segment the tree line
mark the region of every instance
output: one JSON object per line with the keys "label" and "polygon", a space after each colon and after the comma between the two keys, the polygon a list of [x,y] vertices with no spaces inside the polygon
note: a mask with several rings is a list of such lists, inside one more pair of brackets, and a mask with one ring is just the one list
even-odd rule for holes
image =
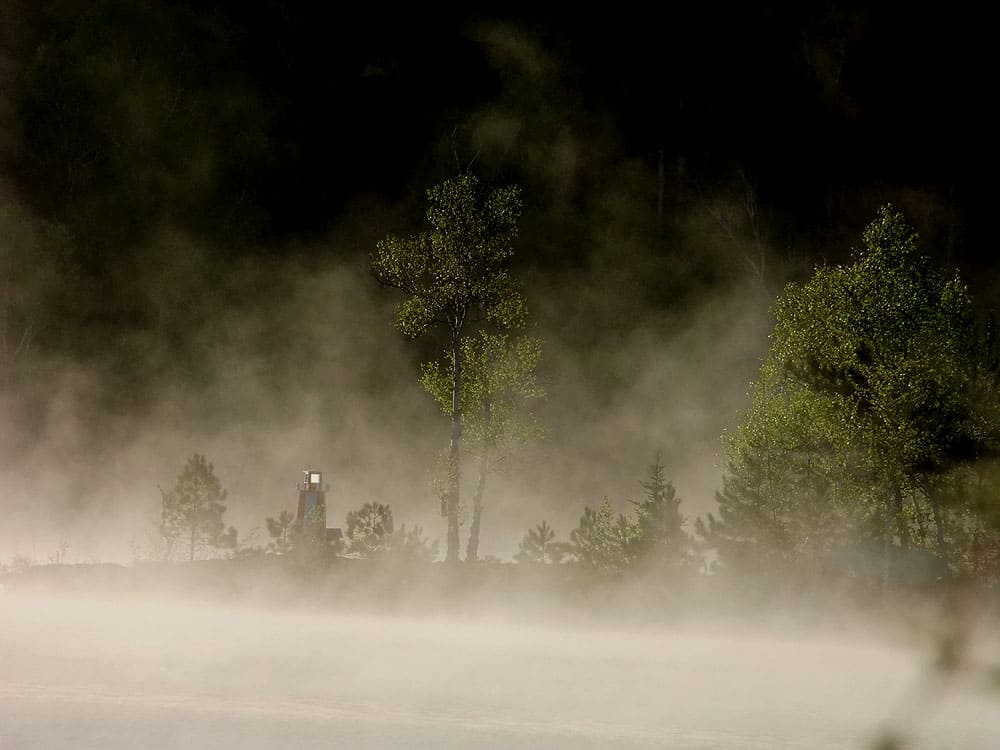
{"label": "tree line", "polygon": [[749,387],[747,410],[737,428],[723,436],[725,465],[716,513],[698,521],[697,533],[719,552],[721,564],[747,573],[816,567],[834,555],[880,574],[884,585],[895,567],[934,557],[950,572],[995,584],[1000,581],[1000,374],[994,317],[978,320],[968,290],[957,274],[946,277],[919,248],[918,234],[894,207],[886,204],[866,230],[850,265],[817,268],[806,284],[789,283],[774,305],[775,326],[756,380]]}
{"label": "tree line", "polygon": [[[818,267],[805,283],[789,283],[773,303],[774,330],[737,426],[722,436],[724,463],[716,510],[689,523],[680,510],[680,500],[658,453],[628,514],[616,512],[608,497],[594,507],[587,505],[568,541],[560,541],[545,519],[525,533],[514,560],[547,565],[570,561],[609,572],[648,567],[754,576],[840,568],[885,585],[921,565],[929,577],[963,576],[995,585],[1000,581],[1000,356],[993,314],[981,320],[959,275],[944,275],[920,249],[917,232],[893,206],[886,204],[866,230],[850,264]],[[538,375],[543,343],[531,334],[526,302],[509,268],[523,203],[516,187],[489,188],[467,172],[428,190],[428,232],[384,239],[372,254],[372,270],[380,283],[404,293],[396,312],[396,327],[410,338],[437,332],[447,344],[440,358],[422,365],[419,379],[451,425],[436,485],[447,528],[445,563],[459,562],[459,528],[470,517],[465,561],[477,561],[488,474],[545,434],[534,409],[545,394]],[[178,511],[178,498],[189,496],[190,473],[205,472],[204,458],[195,456],[164,499],[163,532],[174,544],[183,541],[191,557],[200,540],[235,545],[235,529],[225,530],[219,510],[226,496],[216,482],[205,479],[204,498]],[[343,552],[368,558],[410,543],[425,560],[437,556],[418,528],[394,530],[390,506],[371,502],[348,514]],[[293,550],[290,513],[267,520],[272,553]],[[463,502],[463,460],[475,463],[471,513]]]}
{"label": "tree line", "polygon": [[[422,526],[396,526],[391,505],[370,501],[346,513],[344,535],[329,539],[316,524],[325,525],[325,518],[315,512],[298,519],[289,509],[265,519],[269,541],[265,547],[240,539],[236,528],[224,523],[228,494],[211,463],[202,454],[193,454],[184,464],[171,491],[161,490],[160,555],[164,560],[181,559],[190,561],[215,556],[245,557],[263,554],[286,555],[315,562],[340,556],[368,559],[404,559],[410,562],[434,562],[438,556],[438,541],[426,538]],[[686,520],[679,511],[680,501],[658,454],[643,482],[643,498],[630,501],[634,514],[614,513],[610,499],[605,497],[597,510],[585,505],[578,527],[570,532],[570,542],[556,541],[554,530],[545,520],[526,532],[513,559],[520,563],[548,564],[574,562],[606,572],[621,572],[640,565],[661,570],[694,570],[696,545],[685,529]]]}

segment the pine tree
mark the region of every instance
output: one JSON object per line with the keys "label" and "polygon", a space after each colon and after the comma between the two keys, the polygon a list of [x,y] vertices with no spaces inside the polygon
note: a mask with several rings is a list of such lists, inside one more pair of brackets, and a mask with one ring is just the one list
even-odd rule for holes
{"label": "pine tree", "polygon": [[545,564],[561,562],[566,553],[566,545],[555,542],[556,534],[544,519],[540,524],[526,532],[519,545],[519,551],[515,554],[514,559],[519,562],[524,562]]}
{"label": "pine tree", "polygon": [[169,492],[161,491],[161,534],[171,547],[177,541],[186,542],[188,547],[188,559],[193,561],[204,547],[223,548],[235,543],[235,528],[227,534],[223,518],[226,508],[224,502],[228,494],[215,474],[213,465],[202,455],[196,453],[189,458],[179,475],[174,488]]}
{"label": "pine tree", "polygon": [[690,553],[690,539],[684,529],[686,520],[679,510],[681,499],[677,497],[675,487],[665,478],[665,468],[661,461],[661,454],[657,452],[654,463],[649,468],[648,478],[640,483],[644,490],[643,500],[631,502],[636,506],[638,537],[636,541],[637,555],[645,562],[662,565],[683,563]]}
{"label": "pine tree", "polygon": [[360,508],[347,513],[345,536],[347,540],[347,552],[364,558],[370,558],[380,555],[391,547],[394,529],[392,509],[389,505],[375,502],[365,504]]}
{"label": "pine tree", "polygon": [[610,572],[620,572],[629,567],[633,560],[635,543],[639,535],[639,529],[637,523],[622,514],[616,515],[609,500],[606,496],[597,510],[586,506],[577,528],[571,532],[571,541],[574,555],[579,562],[597,569]]}

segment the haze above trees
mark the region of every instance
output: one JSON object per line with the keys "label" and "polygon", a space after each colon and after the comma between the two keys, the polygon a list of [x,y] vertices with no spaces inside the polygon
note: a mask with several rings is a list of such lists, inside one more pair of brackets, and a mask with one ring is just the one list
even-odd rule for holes
{"label": "haze above trees", "polygon": [[[518,518],[524,557],[552,561],[573,533],[606,568],[631,568],[641,558],[686,559],[717,546],[719,567],[743,556],[761,568],[811,565],[848,543],[931,552],[955,571],[989,579],[995,569],[995,348],[988,310],[998,302],[980,180],[983,70],[966,20],[949,10],[742,7],[727,15],[696,6],[671,10],[670,32],[612,13],[553,18],[547,9],[432,12],[420,36],[363,8],[351,33],[304,10],[211,3],[199,9],[134,0],[7,4],[4,9],[0,159],[0,381],[6,434],[0,465],[12,477],[71,455],[92,474],[151,425],[178,423],[198,434],[247,436],[271,427],[275,414],[305,415],[339,437],[344,405],[360,392],[367,414],[397,384],[422,385],[452,425],[450,435],[422,434],[448,452],[440,477],[447,523],[445,557],[475,559],[499,521],[491,471],[516,471],[543,432],[582,430],[644,372],[635,350],[615,347],[648,320],[645,356],[677,344],[695,314],[718,308],[734,338],[744,334],[736,310],[775,308],[776,327],[739,426],[727,433],[717,513],[691,512],[692,492],[674,479],[687,467],[661,464],[656,440],[629,445],[628,472],[655,460],[643,500],[594,483],[570,497],[578,528],[545,512]],[[328,274],[362,265],[382,239],[383,281],[408,288],[410,303],[398,316],[405,333],[423,333],[437,315],[446,336],[423,335],[402,355],[357,368],[353,359],[390,322],[371,279]],[[206,520],[186,522],[187,489],[164,491],[164,531],[187,551],[253,547]],[[409,262],[424,252],[469,247],[485,251],[475,264],[457,254],[417,286]],[[290,522],[279,499],[260,512],[275,553],[291,552]],[[589,386],[583,410],[548,371],[554,365]],[[407,511],[395,497],[352,498],[393,509],[399,522]],[[659,429],[683,443],[694,438],[670,416]],[[487,330],[467,329],[461,313],[482,314]],[[742,373],[713,371],[708,377],[744,386]],[[553,425],[544,421],[543,396],[560,404]],[[581,475],[561,465],[553,482],[569,485]],[[324,319],[335,296],[352,315]],[[76,512],[74,492],[61,493],[62,510]],[[242,507],[236,493],[225,499],[229,516]],[[333,356],[334,341],[362,343]],[[350,424],[352,436],[378,420]],[[753,305],[724,307],[749,295]]]}

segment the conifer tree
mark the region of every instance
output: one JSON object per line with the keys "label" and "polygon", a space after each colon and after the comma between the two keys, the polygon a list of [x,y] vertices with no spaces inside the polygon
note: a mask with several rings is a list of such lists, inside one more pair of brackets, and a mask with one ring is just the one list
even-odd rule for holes
{"label": "conifer tree", "polygon": [[346,529],[347,551],[363,558],[375,557],[391,547],[394,529],[393,514],[390,506],[375,502],[364,504],[361,508],[348,512],[346,519]]}
{"label": "conifer tree", "polygon": [[235,529],[226,530],[223,518],[226,508],[227,493],[214,471],[213,465],[206,460],[205,456],[196,453],[189,458],[179,475],[173,489],[169,492],[161,491],[161,534],[170,546],[175,542],[187,543],[188,559],[193,561],[205,547],[221,548],[235,544]]}
{"label": "conifer tree", "polygon": [[586,505],[577,529],[571,531],[571,541],[574,555],[578,561],[588,566],[607,572],[620,572],[629,567],[633,560],[635,542],[640,534],[637,523],[622,514],[616,515],[609,500],[606,496],[596,511]]}
{"label": "conifer tree", "polygon": [[545,564],[559,564],[566,554],[568,545],[556,541],[556,534],[544,519],[540,524],[526,532],[520,543],[518,552],[514,557],[514,561]]}
{"label": "conifer tree", "polygon": [[654,463],[649,468],[648,478],[640,482],[644,490],[643,500],[631,501],[636,507],[636,522],[638,526],[637,554],[644,561],[660,565],[683,562],[688,555],[690,548],[690,539],[684,529],[686,520],[679,510],[681,499],[677,497],[674,485],[666,479],[664,466],[661,461],[661,454],[657,452]]}

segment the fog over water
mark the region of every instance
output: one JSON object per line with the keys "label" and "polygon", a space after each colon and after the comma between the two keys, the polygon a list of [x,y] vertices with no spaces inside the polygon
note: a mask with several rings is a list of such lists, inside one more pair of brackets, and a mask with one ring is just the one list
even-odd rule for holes
{"label": "fog over water", "polygon": [[[890,199],[904,209],[930,242],[963,232],[949,188],[877,181],[878,190],[826,190],[799,230],[779,201],[760,216],[749,210],[767,186],[741,167],[698,165],[696,131],[633,141],[614,111],[595,111],[582,70],[603,74],[615,56],[602,53],[592,68],[578,68],[566,49],[531,24],[481,20],[460,32],[494,83],[474,86],[421,147],[406,155],[393,145],[414,118],[376,149],[326,135],[300,158],[323,173],[321,184],[304,184],[271,209],[274,234],[251,231],[267,206],[246,205],[246,214],[199,203],[189,177],[200,174],[205,196],[231,187],[195,158],[245,166],[229,149],[231,138],[206,132],[201,119],[182,120],[174,130],[149,130],[150,121],[172,122],[175,93],[157,110],[161,89],[178,92],[171,39],[189,39],[187,21],[162,8],[164,27],[123,68],[117,51],[52,7],[41,15],[69,36],[82,101],[96,101],[97,132],[115,141],[115,170],[86,189],[64,190],[52,182],[63,170],[38,170],[29,123],[12,123],[0,137],[0,155],[31,168],[0,173],[0,495],[6,516],[0,530],[0,559],[85,562],[152,558],[162,496],[192,452],[205,454],[229,492],[226,517],[246,546],[266,545],[265,519],[295,505],[298,472],[309,467],[325,472],[333,525],[367,501],[392,505],[397,523],[421,524],[431,539],[444,536],[431,479],[437,454],[448,446],[449,424],[418,383],[421,363],[441,356],[442,340],[407,341],[391,324],[399,296],[379,287],[365,267],[380,238],[423,230],[426,189],[453,174],[456,160],[473,163],[492,181],[522,185],[526,203],[514,262],[543,351],[539,374],[548,394],[538,413],[548,433],[488,484],[480,553],[510,560],[525,530],[546,519],[564,541],[584,510],[607,496],[624,511],[658,450],[689,521],[716,510],[714,494],[720,487],[719,434],[737,424],[773,322],[768,311],[786,280],[807,277],[816,264],[846,259],[879,204]],[[38,66],[60,82],[67,74],[58,56],[35,55],[32,4],[12,2],[0,74],[5,94]],[[227,82],[213,66],[247,61],[222,54],[193,79],[192,113],[228,101],[238,133],[254,127],[245,118],[272,92]],[[385,117],[327,95],[322,103],[337,108],[329,123],[304,93],[301,125],[396,122]],[[282,70],[268,53],[276,20],[266,16],[246,42],[263,61],[261,85]],[[402,56],[391,66],[359,41],[367,85],[407,66]],[[365,155],[362,184],[328,167],[342,150]],[[204,49],[217,51],[230,36],[224,15],[209,24]],[[302,196],[314,194],[322,221],[295,228]],[[147,178],[156,185],[146,219],[128,208]],[[709,98],[757,89],[712,76]],[[260,198],[298,185],[258,172]],[[327,44],[308,35],[300,51],[328,66]],[[133,100],[125,114],[152,107],[147,117],[122,116],[119,135],[102,120]],[[287,75],[330,78],[306,55]],[[686,41],[706,60],[729,59],[696,36]],[[275,133],[260,148],[278,163],[287,155]],[[93,81],[91,66],[103,57],[119,77]],[[147,159],[147,137],[176,156],[163,162]],[[137,22],[119,31],[142,41],[158,25]],[[968,275],[994,298],[996,271]],[[374,14],[372,51],[386,44],[380,14]],[[639,97],[674,111],[673,95]],[[208,227],[191,220],[191,200],[205,212]],[[0,98],[0,121],[22,110]],[[396,95],[426,88],[406,80]],[[392,103],[380,87],[369,102]],[[38,103],[62,102],[43,89]],[[437,48],[415,44],[418,59]],[[297,32],[326,28],[310,20]],[[654,157],[667,145],[666,167]],[[796,195],[801,185],[777,180]],[[247,233],[232,234],[229,217]],[[123,239],[109,230],[130,226]],[[49,123],[64,141],[63,124]]]}
{"label": "fog over water", "polygon": [[[686,533],[717,510],[724,470],[721,435],[740,424],[775,322],[771,309],[787,282],[806,282],[818,267],[848,262],[879,207],[891,201],[911,219],[936,267],[960,270],[980,310],[1000,309],[1000,274],[981,167],[994,139],[982,91],[994,78],[965,15],[945,8],[752,7],[676,6],[670,25],[607,10],[484,15],[475,3],[454,11],[414,6],[411,18],[376,6],[355,7],[348,25],[338,8],[289,3],[0,0],[0,750],[427,748],[997,750],[1000,746],[1000,603],[993,601],[948,670],[933,665],[966,622],[925,591],[889,591],[886,545],[879,582],[791,575],[785,582],[734,563],[709,575],[716,551],[700,547],[680,575],[612,574],[593,566],[511,563],[526,532],[545,522],[561,543],[605,497],[616,513],[633,513],[654,460],[676,490]],[[466,168],[490,184],[520,186],[524,203],[512,268],[529,307],[527,333],[542,340],[537,415],[546,432],[488,476],[477,562],[460,566],[369,561],[342,554],[317,567],[270,548],[267,521],[296,508],[302,470],[322,471],[330,528],[367,503],[391,505],[396,529],[418,526],[444,559],[446,524],[435,484],[452,425],[420,383],[421,365],[443,356],[446,330],[410,341],[392,324],[400,295],[373,279],[369,257],[382,238],[426,231],[426,190]],[[236,548],[199,550],[190,562],[160,536],[164,497],[193,453],[207,457],[227,493],[224,525],[239,530]],[[471,453],[462,460],[460,552],[464,558],[477,473]],[[864,616],[833,601],[858,593],[872,609]]]}
{"label": "fog over water", "polygon": [[584,624],[578,615],[400,616],[298,607],[281,610],[240,603],[129,601],[33,597],[8,592],[0,601],[0,746],[7,748],[266,748],[291,747],[410,748],[418,747],[575,748],[865,748],[887,728],[899,728],[911,748],[993,749],[1000,738],[1000,710],[976,677],[957,677],[950,683],[927,681],[928,652],[919,638],[890,638],[852,627],[768,628],[715,621],[623,626]]}
{"label": "fog over water", "polygon": [[[243,301],[200,322],[187,343],[200,351],[198,365],[149,379],[137,404],[122,412],[108,406],[124,394],[107,374],[86,363],[47,360],[0,393],[0,491],[7,516],[0,532],[0,562],[18,555],[46,563],[65,541],[64,562],[127,562],[155,556],[162,488],[169,489],[192,452],[205,454],[229,493],[225,521],[239,529],[241,544],[265,546],[264,518],[295,507],[301,470],[312,467],[325,473],[331,526],[342,526],[347,512],[371,501],[392,505],[397,523],[420,524],[431,539],[445,537],[432,482],[437,454],[447,447],[449,423],[418,383],[420,362],[440,355],[436,343],[408,341],[391,326],[396,296],[380,288],[359,265],[287,259],[231,271],[231,293]],[[565,272],[557,281],[527,277],[544,347],[540,377],[548,394],[538,413],[547,433],[488,481],[481,553],[511,559],[525,530],[546,519],[564,541],[587,505],[595,506],[607,494],[624,511],[659,450],[689,519],[716,509],[712,495],[719,485],[719,433],[736,420],[766,336],[767,299],[744,289],[697,301],[682,313],[641,309],[639,299],[596,281],[596,271]],[[330,239],[367,252],[376,238],[351,234]],[[209,296],[197,277],[185,291],[171,291],[183,300]],[[615,322],[611,330],[580,332],[597,320]]]}

